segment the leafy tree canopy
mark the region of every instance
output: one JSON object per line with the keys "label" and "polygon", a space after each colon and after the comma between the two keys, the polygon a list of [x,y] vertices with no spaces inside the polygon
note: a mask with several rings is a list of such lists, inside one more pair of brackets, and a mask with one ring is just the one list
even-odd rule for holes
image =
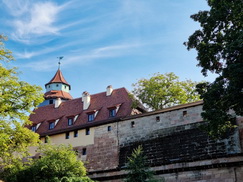
{"label": "leafy tree canopy", "polygon": [[179,81],[179,77],[172,73],[160,74],[158,73],[148,79],[140,79],[137,83],[133,84],[134,89],[132,92],[141,102],[145,104],[150,108],[154,110],[162,109],[166,107],[169,107],[175,105],[187,103],[197,101],[200,99],[198,93],[195,91],[197,82],[194,82],[190,80],[183,81]]}
{"label": "leafy tree canopy", "polygon": [[86,176],[86,170],[82,162],[78,160],[76,154],[71,145],[70,146],[62,145],[56,145],[49,143],[40,145],[38,151],[40,154],[40,159],[34,159],[30,164],[25,166],[26,167],[20,170],[17,170],[13,173],[5,178],[6,181],[17,182],[93,182],[90,178]]}
{"label": "leafy tree canopy", "polygon": [[[0,62],[0,158],[1,162],[0,167],[0,171],[11,168],[14,165],[21,165],[22,158],[28,156],[28,147],[33,146],[38,144],[39,139],[38,135],[23,126],[29,124],[28,117],[31,112],[43,99],[43,95],[41,92],[41,88],[37,86],[29,84],[18,79],[18,75],[15,68],[5,68]],[[1,35],[0,36],[0,61],[4,62],[6,66],[8,61],[13,61],[14,59],[10,50],[7,50],[4,46],[4,42],[7,38]]]}
{"label": "leafy tree canopy", "polygon": [[209,133],[214,136],[219,136],[234,126],[235,117],[228,112],[232,109],[238,115],[243,115],[243,0],[207,0],[210,10],[208,11],[201,11],[191,16],[192,19],[200,23],[201,29],[194,32],[185,44],[189,50],[192,49],[196,49],[198,53],[197,58],[198,62],[198,66],[202,67],[202,74],[206,76],[208,72],[216,73],[218,76],[213,83],[198,84],[198,89],[204,102],[202,117],[209,123],[208,128]]}

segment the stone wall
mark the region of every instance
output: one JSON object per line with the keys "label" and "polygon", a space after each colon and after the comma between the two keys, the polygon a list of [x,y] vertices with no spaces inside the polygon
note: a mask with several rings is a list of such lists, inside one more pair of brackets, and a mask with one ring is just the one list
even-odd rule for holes
{"label": "stone wall", "polygon": [[[181,108],[176,110],[171,110],[163,112],[154,112],[143,115],[143,117],[134,117],[132,118],[119,123],[119,134],[120,146],[128,144],[132,142],[147,140],[153,138],[157,138],[159,133],[161,134],[161,129],[169,128],[171,127],[185,125],[190,126],[187,124],[193,123],[197,123],[202,121],[201,114],[202,109],[202,105],[197,105],[197,106]],[[132,126],[132,122],[134,122],[134,126]],[[167,130],[162,130],[165,131]]]}
{"label": "stone wall", "polygon": [[139,145],[143,146],[144,153],[147,157],[147,163],[151,166],[155,166],[167,164],[177,162],[184,162],[200,160],[204,159],[221,157],[226,156],[229,154],[235,154],[241,152],[238,130],[235,130],[227,139],[221,140],[216,140],[210,139],[206,133],[199,129],[200,123],[191,124],[185,125],[156,130],[156,138],[152,138],[144,141],[139,141],[123,144],[120,149],[120,166],[123,167],[127,161],[127,157],[131,155],[132,151]]}
{"label": "stone wall", "polygon": [[[199,126],[204,124],[200,115],[202,109],[202,105],[194,105],[196,106],[185,107],[157,112],[153,112],[137,116],[133,116],[112,124],[103,125],[95,128],[95,143],[91,150],[92,150],[91,156],[87,156],[93,169],[89,170],[92,178],[99,181],[105,181],[120,182],[125,177],[126,173],[124,169],[126,165],[127,156],[130,156],[133,149],[141,144],[147,157],[147,164],[155,171],[158,178],[165,178],[166,182],[179,181],[223,181],[227,182],[234,181],[242,181],[242,173],[243,158],[241,155],[241,143],[239,139],[243,137],[243,130],[236,129],[227,139],[215,141],[209,138],[206,133],[200,130]],[[112,132],[107,132],[108,126],[112,126]]]}
{"label": "stone wall", "polygon": [[[119,151],[117,133],[117,123],[110,123],[112,124],[102,125],[100,126],[95,128],[95,132],[94,145],[85,146],[87,147],[87,155],[85,159],[86,166],[89,172],[93,171],[108,170],[117,168],[119,163]],[[108,131],[108,126],[109,128],[110,131]]]}

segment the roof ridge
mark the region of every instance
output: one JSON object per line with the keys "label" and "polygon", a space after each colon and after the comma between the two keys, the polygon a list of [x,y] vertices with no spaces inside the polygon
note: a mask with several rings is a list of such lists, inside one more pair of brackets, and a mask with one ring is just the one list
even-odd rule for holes
{"label": "roof ridge", "polygon": [[[113,91],[123,89],[127,90],[126,89],[125,87],[121,87],[119,88],[113,89]],[[94,95],[103,94],[101,93],[106,93],[106,91],[102,91],[104,92],[94,93],[96,94],[91,94],[91,96]]]}

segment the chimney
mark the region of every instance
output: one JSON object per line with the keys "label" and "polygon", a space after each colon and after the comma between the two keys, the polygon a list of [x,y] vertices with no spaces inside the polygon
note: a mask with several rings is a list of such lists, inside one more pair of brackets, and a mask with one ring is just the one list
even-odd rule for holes
{"label": "chimney", "polygon": [[84,92],[83,92],[82,96],[83,106],[83,110],[89,109],[88,108],[90,104],[91,98],[90,94],[86,91]]}
{"label": "chimney", "polygon": [[55,106],[53,107],[58,108],[62,102],[61,98],[57,98],[55,101]]}
{"label": "chimney", "polygon": [[107,85],[106,92],[106,96],[110,96],[112,94],[113,90],[112,86],[110,84],[108,87]]}

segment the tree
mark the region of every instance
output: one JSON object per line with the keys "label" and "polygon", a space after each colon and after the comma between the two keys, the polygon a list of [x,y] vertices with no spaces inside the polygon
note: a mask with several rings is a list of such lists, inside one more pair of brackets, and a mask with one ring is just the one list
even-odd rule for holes
{"label": "tree", "polygon": [[78,160],[76,154],[71,145],[68,146],[64,145],[54,145],[50,143],[41,145],[38,151],[42,156],[38,159],[34,160],[32,164],[28,166],[24,169],[19,171],[15,174],[15,177],[11,176],[9,181],[14,182],[61,182],[93,182],[90,178],[86,176],[86,170],[82,162]]}
{"label": "tree", "polygon": [[134,149],[131,156],[132,157],[128,157],[128,164],[127,169],[128,173],[125,181],[128,182],[156,182],[159,180],[154,179],[153,173],[145,163],[146,163],[146,157],[144,156],[142,147],[141,145]]}
{"label": "tree", "polygon": [[[16,170],[22,166],[22,159],[28,156],[28,150],[29,146],[33,146],[38,145],[39,140],[39,136],[35,133],[24,127],[25,125],[30,123],[28,120],[29,115],[32,111],[34,107],[38,106],[43,99],[43,95],[40,87],[33,85],[27,83],[19,80],[17,76],[16,68],[6,68],[0,63],[0,158],[1,162],[0,167],[1,174],[5,174],[10,173]],[[3,42],[7,38],[1,35],[0,36],[0,61],[3,61],[6,65],[8,61],[13,61],[14,59],[11,52],[5,48]]]}
{"label": "tree", "polygon": [[191,16],[192,20],[199,22],[202,29],[194,32],[184,44],[187,46],[188,50],[192,49],[196,49],[198,53],[197,60],[199,61],[198,66],[202,67],[202,75],[207,76],[208,71],[219,75],[214,82],[210,83],[199,84],[198,89],[204,102],[203,111],[202,116],[204,120],[208,122],[208,130],[210,135],[218,137],[230,129],[234,127],[235,117],[236,116],[229,111],[233,109],[236,115],[243,115],[243,0],[207,0],[210,10],[208,11],[201,11]]}
{"label": "tree", "polygon": [[196,92],[195,87],[197,83],[190,80],[183,81],[179,81],[179,77],[172,73],[161,74],[157,73],[149,79],[140,79],[137,83],[133,84],[134,88],[132,92],[141,102],[145,104],[152,109],[156,110],[161,109],[175,105],[180,104],[182,104],[199,100],[199,96]]}

